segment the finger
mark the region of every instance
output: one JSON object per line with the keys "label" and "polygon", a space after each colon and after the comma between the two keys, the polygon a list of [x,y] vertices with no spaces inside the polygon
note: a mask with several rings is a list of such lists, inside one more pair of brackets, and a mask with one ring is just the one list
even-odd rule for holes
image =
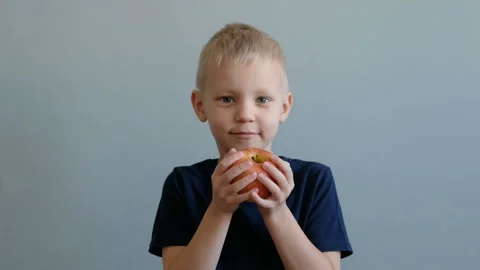
{"label": "finger", "polygon": [[230,186],[232,194],[233,193],[237,193],[249,184],[253,182],[257,177],[257,173],[254,172],[250,174],[237,181]]}
{"label": "finger", "polygon": [[293,173],[290,165],[291,164],[286,161],[285,161],[278,156],[276,155],[275,154],[272,158],[272,160],[278,167],[278,168],[285,176],[288,184],[292,185],[293,183]]}
{"label": "finger", "polygon": [[275,181],[280,188],[282,190],[286,189],[287,185],[288,187],[288,182],[286,176],[276,167],[271,163],[267,162],[266,161],[263,165],[263,166],[265,169]]}
{"label": "finger", "polygon": [[252,162],[251,160],[247,160],[243,162],[242,162],[239,164],[228,169],[224,174],[224,179],[226,183],[230,183],[232,179],[233,179],[243,173],[251,167],[253,163]]}
{"label": "finger", "polygon": [[229,156],[230,156],[234,153],[238,151],[234,148],[231,148],[223,157],[220,161],[221,161],[228,157]]}
{"label": "finger", "polygon": [[236,194],[231,196],[227,199],[227,203],[232,204],[234,205],[239,204],[246,201],[250,198],[251,198],[251,194],[255,191],[259,191],[256,189],[255,190],[251,190],[248,192],[241,194]]}
{"label": "finger", "polygon": [[285,175],[287,175],[290,170],[291,172],[290,164],[279,157],[280,156],[274,155],[271,159],[277,166],[280,171]]}
{"label": "finger", "polygon": [[265,208],[270,208],[274,207],[274,202],[268,199],[264,199],[259,196],[258,193],[259,192],[252,192],[250,197],[253,201],[254,202],[259,206]]}
{"label": "finger", "polygon": [[224,174],[227,169],[235,162],[242,157],[243,157],[243,152],[239,152],[235,150],[233,150],[232,153],[229,154],[224,157],[219,163],[215,169],[214,174],[216,175],[220,175]]}
{"label": "finger", "polygon": [[257,178],[272,194],[275,198],[281,198],[283,195],[282,189],[272,180],[265,174],[264,173],[260,173]]}

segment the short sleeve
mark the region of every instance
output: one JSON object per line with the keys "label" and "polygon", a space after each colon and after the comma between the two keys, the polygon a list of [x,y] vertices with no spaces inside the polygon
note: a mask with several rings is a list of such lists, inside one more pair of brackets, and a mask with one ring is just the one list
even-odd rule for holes
{"label": "short sleeve", "polygon": [[337,193],[335,184],[331,169],[327,167],[327,169],[318,174],[318,182],[315,193],[313,196],[309,213],[305,226],[305,232],[307,236],[318,249],[323,252],[332,251],[337,251],[341,252],[341,259],[350,256],[353,252],[347,233],[341,208]]}
{"label": "short sleeve", "polygon": [[162,248],[168,246],[186,246],[189,242],[191,237],[189,228],[187,227],[189,223],[188,221],[185,201],[182,199],[184,195],[180,192],[178,175],[174,169],[167,177],[164,183],[161,197],[155,218],[148,253],[162,257]]}

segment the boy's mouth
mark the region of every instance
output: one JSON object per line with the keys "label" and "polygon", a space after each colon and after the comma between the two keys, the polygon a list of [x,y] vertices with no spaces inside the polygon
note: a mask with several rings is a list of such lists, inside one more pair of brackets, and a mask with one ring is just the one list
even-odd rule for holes
{"label": "boy's mouth", "polygon": [[246,135],[250,134],[252,135],[259,134],[256,132],[231,132],[231,134],[238,135]]}
{"label": "boy's mouth", "polygon": [[238,132],[229,132],[229,134],[239,138],[250,138],[258,135],[259,134],[258,132],[246,131],[240,131]]}

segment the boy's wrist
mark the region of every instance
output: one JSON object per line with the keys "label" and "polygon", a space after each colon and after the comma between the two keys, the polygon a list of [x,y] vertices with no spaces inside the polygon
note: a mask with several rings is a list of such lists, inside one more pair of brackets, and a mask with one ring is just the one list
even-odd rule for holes
{"label": "boy's wrist", "polygon": [[212,204],[211,203],[207,209],[206,214],[210,214],[213,217],[218,218],[222,220],[230,221],[233,215],[233,213],[222,211],[216,207]]}
{"label": "boy's wrist", "polygon": [[276,209],[272,209],[268,211],[261,211],[261,214],[266,224],[267,223],[273,223],[282,222],[287,217],[290,212],[290,210],[286,204],[286,203],[279,205]]}

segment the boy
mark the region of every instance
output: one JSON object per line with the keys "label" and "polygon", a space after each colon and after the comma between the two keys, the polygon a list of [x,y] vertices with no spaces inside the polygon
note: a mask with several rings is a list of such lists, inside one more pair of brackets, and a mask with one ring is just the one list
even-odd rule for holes
{"label": "boy", "polygon": [[[249,25],[235,23],[227,25],[213,36],[202,50],[197,73],[196,87],[191,96],[191,102],[199,121],[207,122],[218,147],[219,158],[207,159],[192,165],[174,168],[165,181],[154,225],[149,252],[163,258],[163,265],[166,270],[189,269],[202,270],[223,269],[227,270],[242,269],[302,269],[335,270],[340,269],[340,259],[352,254],[331,170],[323,164],[284,157],[275,156],[273,161],[278,167],[265,165],[265,169],[275,182],[263,174],[252,174],[233,184],[229,182],[251,166],[248,161],[228,169],[233,163],[241,158],[243,149],[253,147],[272,151],[272,144],[280,123],[286,120],[292,105],[292,95],[289,91],[282,50],[277,42],[267,34]],[[237,193],[256,178],[272,192],[270,197],[262,199],[255,189],[243,194]]]}

